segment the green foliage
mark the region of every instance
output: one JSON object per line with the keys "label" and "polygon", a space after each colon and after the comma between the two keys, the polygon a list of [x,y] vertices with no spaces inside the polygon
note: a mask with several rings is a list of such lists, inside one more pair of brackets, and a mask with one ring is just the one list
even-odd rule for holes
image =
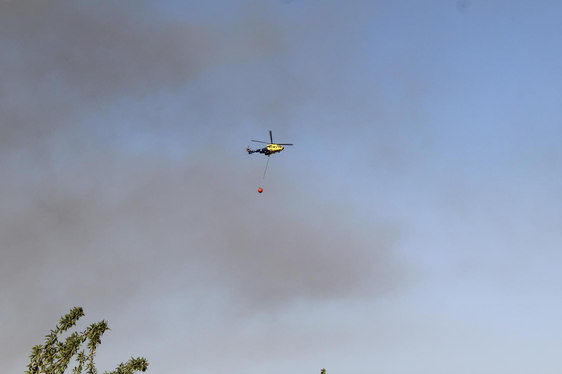
{"label": "green foliage", "polygon": [[[101,337],[109,328],[105,320],[92,324],[81,333],[75,332],[68,336],[64,342],[58,340],[58,336],[75,326],[78,319],[84,316],[83,308],[75,306],[68,314],[61,318],[58,325],[45,336],[45,343],[32,348],[29,365],[26,374],[64,374],[74,356],[77,364],[71,371],[75,374],[98,374],[94,361],[97,346],[101,343]],[[149,364],[145,358],[132,358],[125,363],[121,363],[115,370],[103,374],[132,374],[139,371],[146,371]],[[85,342],[85,348],[81,348]]]}

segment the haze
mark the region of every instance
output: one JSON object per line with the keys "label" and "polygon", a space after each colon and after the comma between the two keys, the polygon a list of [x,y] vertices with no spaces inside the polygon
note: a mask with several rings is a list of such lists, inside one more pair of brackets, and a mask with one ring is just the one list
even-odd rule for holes
{"label": "haze", "polygon": [[[445,374],[548,374],[562,371],[558,346],[561,338],[562,141],[562,3],[555,1],[330,1],[277,1],[203,2],[170,0],[156,2],[0,1],[0,301],[1,364],[5,373],[24,372],[30,351],[72,306],[82,306],[86,314],[78,328],[106,318],[110,326],[97,353],[100,373],[133,356],[147,357],[151,373],[241,374],[326,373]],[[252,138],[266,140],[271,129],[277,142],[296,144],[271,157],[265,181],[262,177],[267,157],[243,151]]]}

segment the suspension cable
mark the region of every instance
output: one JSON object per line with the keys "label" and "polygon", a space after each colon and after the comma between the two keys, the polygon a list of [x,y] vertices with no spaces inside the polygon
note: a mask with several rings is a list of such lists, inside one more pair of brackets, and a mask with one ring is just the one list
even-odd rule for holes
{"label": "suspension cable", "polygon": [[264,172],[262,180],[263,179],[265,179],[265,177],[266,173],[270,158],[269,154],[268,157],[268,158]]}

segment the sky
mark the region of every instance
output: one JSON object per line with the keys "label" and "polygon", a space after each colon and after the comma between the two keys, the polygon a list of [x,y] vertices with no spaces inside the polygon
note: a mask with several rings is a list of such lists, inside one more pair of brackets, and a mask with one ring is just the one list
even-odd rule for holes
{"label": "sky", "polygon": [[[274,0],[196,2],[172,0],[111,2],[0,1],[0,324],[2,372],[24,372],[30,352],[72,307],[81,306],[86,311],[77,328],[105,319],[110,326],[97,353],[98,371],[110,370],[133,355],[146,357],[153,373],[241,374],[326,373],[437,374],[548,374],[561,372],[562,302],[562,115],[562,3],[556,1],[404,0],[390,1]],[[267,140],[270,129],[276,142],[295,144],[271,157],[265,179],[266,156],[244,152],[251,139]]]}

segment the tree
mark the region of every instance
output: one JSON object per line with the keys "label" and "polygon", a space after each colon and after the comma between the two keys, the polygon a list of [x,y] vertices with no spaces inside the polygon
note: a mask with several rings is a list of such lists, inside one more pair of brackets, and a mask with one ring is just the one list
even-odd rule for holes
{"label": "tree", "polygon": [[[97,370],[94,364],[94,359],[97,347],[101,342],[101,337],[109,328],[105,320],[92,324],[82,332],[75,332],[66,338],[64,342],[58,340],[58,336],[67,331],[74,326],[80,317],[84,316],[83,308],[75,306],[68,314],[61,318],[59,324],[46,337],[44,344],[33,347],[30,357],[30,361],[26,374],[64,374],[74,356],[77,364],[71,371],[75,374],[82,374],[84,370],[86,374],[97,374]],[[139,371],[146,371],[149,364],[144,357],[132,358],[125,363],[119,364],[116,369],[110,372],[104,372],[104,374],[132,374]],[[81,349],[85,342],[85,348]]]}

